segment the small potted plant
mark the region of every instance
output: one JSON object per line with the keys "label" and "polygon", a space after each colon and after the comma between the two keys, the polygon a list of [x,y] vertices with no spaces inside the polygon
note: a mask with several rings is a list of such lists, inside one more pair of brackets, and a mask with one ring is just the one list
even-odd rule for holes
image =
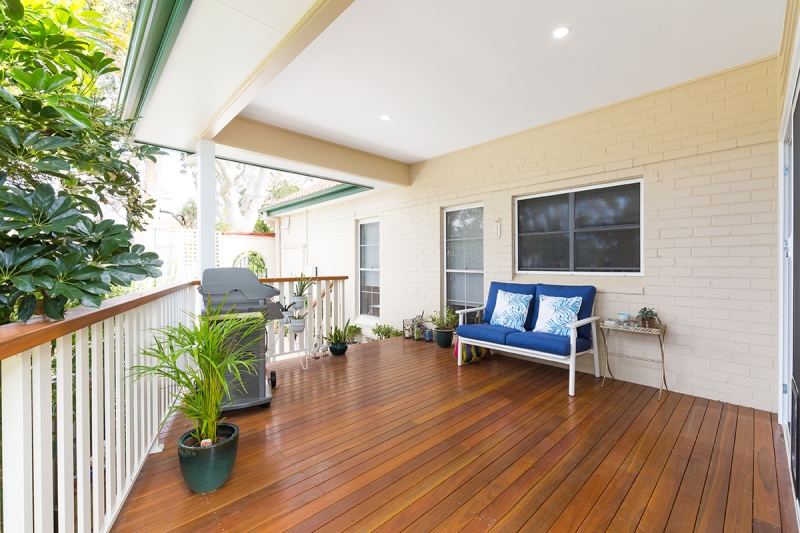
{"label": "small potted plant", "polygon": [[305,312],[295,311],[294,315],[289,317],[289,324],[291,329],[293,333],[300,333],[304,331],[307,313]]}
{"label": "small potted plant", "polygon": [[140,365],[130,368],[135,379],[147,377],[162,377],[178,385],[173,393],[175,401],[162,422],[178,410],[193,423],[194,429],[181,436],[178,442],[179,465],[183,477],[193,492],[203,494],[216,490],[226,482],[233,468],[238,448],[239,430],[236,425],[222,422],[221,411],[224,398],[230,398],[231,385],[244,389],[242,374],[254,372],[255,360],[252,352],[243,340],[264,327],[264,320],[257,316],[221,315],[218,308],[206,315],[191,315],[192,325],[179,324],[157,330],[154,346],[142,350],[142,354],[155,360],[152,366]]}
{"label": "small potted plant", "polygon": [[284,299],[284,303],[278,303],[282,313],[283,317],[283,323],[289,323],[289,320],[292,314],[291,308],[296,304],[293,301],[287,304]]}
{"label": "small potted plant", "polygon": [[430,320],[434,324],[435,328],[434,335],[437,345],[442,348],[448,348],[452,345],[453,339],[454,331],[458,325],[458,315],[448,306],[446,306],[443,313],[434,313]]}
{"label": "small potted plant", "polygon": [[305,277],[303,272],[297,278],[294,287],[294,291],[291,300],[295,305],[295,307],[299,309],[305,307],[306,292],[313,282],[313,281]]}
{"label": "small potted plant", "polygon": [[638,313],[636,317],[637,322],[640,327],[647,328],[656,328],[660,324],[660,320],[658,317],[658,313],[652,308],[643,307]]}
{"label": "small potted plant", "polygon": [[379,324],[372,327],[372,332],[378,340],[383,340],[388,338],[395,337],[403,335],[403,332],[389,325]]}
{"label": "small potted plant", "polygon": [[339,356],[344,355],[348,348],[347,341],[347,331],[349,327],[349,319],[343,329],[336,326],[332,330],[331,334],[325,337],[325,341],[328,343],[331,354],[335,356]]}
{"label": "small potted plant", "polygon": [[350,325],[347,327],[346,334],[347,339],[346,342],[349,346],[350,345],[358,344],[357,337],[363,332],[360,326],[354,325]]}

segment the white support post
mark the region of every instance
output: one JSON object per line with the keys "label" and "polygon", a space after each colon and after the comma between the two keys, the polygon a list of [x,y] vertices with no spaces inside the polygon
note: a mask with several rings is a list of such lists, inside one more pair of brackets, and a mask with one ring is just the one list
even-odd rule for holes
{"label": "white support post", "polygon": [[215,142],[202,139],[197,144],[198,195],[197,204],[197,232],[199,275],[202,280],[202,272],[207,268],[214,268],[216,264],[215,243],[216,234],[215,229],[216,189],[215,166]]}
{"label": "white support post", "polygon": [[90,449],[91,445],[90,426],[91,415],[90,406],[90,379],[89,332],[87,327],[76,332],[75,350],[76,354],[75,386],[76,404],[75,422],[76,432],[76,464],[77,486],[76,494],[77,504],[77,530],[81,532],[89,531],[91,527],[91,509],[92,497],[91,492]]}
{"label": "white support post", "polygon": [[74,505],[75,501],[75,492],[73,450],[73,396],[72,335],[68,334],[57,339],[56,346],[57,414],[57,455],[58,477],[58,533],[73,533],[75,525]]}
{"label": "white support post", "polygon": [[32,370],[33,426],[34,521],[35,532],[49,532],[54,530],[53,517],[53,462],[52,458],[53,446],[51,364],[51,345],[49,342],[39,346],[33,350]]}
{"label": "white support post", "polygon": [[27,352],[2,360],[2,420],[3,446],[2,455],[3,477],[3,530],[24,533],[33,533],[33,495],[32,490],[33,468],[32,453],[31,370],[31,352]]}

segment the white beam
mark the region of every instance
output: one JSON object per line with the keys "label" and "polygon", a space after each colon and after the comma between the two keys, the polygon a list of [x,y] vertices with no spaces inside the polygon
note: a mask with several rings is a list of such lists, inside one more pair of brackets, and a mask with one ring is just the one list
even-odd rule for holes
{"label": "white beam", "polygon": [[202,139],[197,142],[198,197],[197,202],[197,231],[199,275],[202,279],[202,272],[207,268],[212,268],[216,267],[215,218],[216,201],[215,152],[215,142]]}

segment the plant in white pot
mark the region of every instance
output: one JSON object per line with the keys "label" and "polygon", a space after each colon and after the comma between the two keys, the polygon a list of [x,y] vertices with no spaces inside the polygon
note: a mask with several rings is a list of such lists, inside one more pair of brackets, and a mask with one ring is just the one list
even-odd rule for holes
{"label": "plant in white pot", "polygon": [[221,416],[222,399],[231,397],[228,375],[235,386],[244,389],[242,374],[254,372],[256,359],[243,340],[264,327],[263,318],[255,316],[227,315],[219,314],[219,308],[204,316],[190,315],[194,322],[190,325],[169,326],[157,331],[154,345],[142,351],[143,355],[154,359],[154,364],[133,366],[131,371],[134,378],[161,377],[178,385],[173,395],[176,401],[162,422],[178,410],[192,422],[194,429],[181,436],[178,442],[178,450],[181,473],[192,491],[203,494],[216,490],[226,482],[233,468],[238,447],[239,429],[235,424],[223,423]]}
{"label": "plant in white pot", "polygon": [[283,318],[282,322],[288,324],[290,320],[292,313],[292,309],[294,305],[294,302],[289,302],[288,304],[284,302],[285,303],[278,303],[279,307],[280,307]]}
{"label": "plant in white pot", "polygon": [[291,329],[293,333],[299,333],[304,332],[307,313],[305,312],[295,311],[294,315],[289,317],[289,324]]}
{"label": "plant in white pot", "polygon": [[295,309],[305,309],[306,292],[313,282],[313,281],[305,277],[303,272],[297,278],[294,287],[294,291],[291,300],[295,305]]}
{"label": "plant in white pot", "polygon": [[445,306],[444,312],[441,314],[434,312],[429,321],[434,324],[435,328],[434,335],[437,345],[442,348],[449,348],[452,344],[454,332],[458,324],[458,316],[449,306]]}

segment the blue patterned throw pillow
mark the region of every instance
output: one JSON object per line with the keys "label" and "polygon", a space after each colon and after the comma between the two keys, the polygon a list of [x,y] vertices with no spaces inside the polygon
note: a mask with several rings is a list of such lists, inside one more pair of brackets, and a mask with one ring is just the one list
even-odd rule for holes
{"label": "blue patterned throw pillow", "polygon": [[495,308],[490,321],[491,325],[501,326],[518,330],[519,331],[525,331],[524,324],[530,303],[532,299],[532,295],[527,295],[498,290]]}
{"label": "blue patterned throw pillow", "polygon": [[564,336],[570,336],[570,331],[569,325],[577,320],[577,314],[580,309],[582,301],[581,297],[564,298],[540,295],[539,312],[537,320],[533,331],[548,333]]}

